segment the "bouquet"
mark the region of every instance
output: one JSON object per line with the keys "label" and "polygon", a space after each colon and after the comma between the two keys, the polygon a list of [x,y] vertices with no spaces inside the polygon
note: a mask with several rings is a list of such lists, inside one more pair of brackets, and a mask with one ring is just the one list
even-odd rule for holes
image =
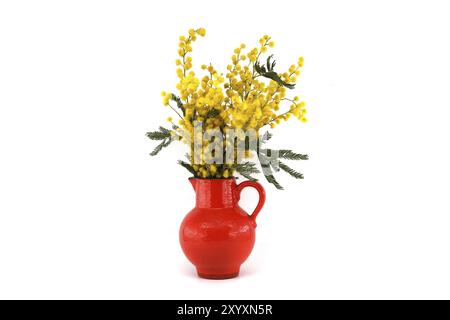
{"label": "bouquet", "polygon": [[192,46],[199,37],[205,37],[205,28],[189,29],[188,35],[179,37],[178,57],[175,61],[177,74],[179,81],[176,85],[177,93],[169,92],[162,92],[163,102],[174,114],[166,119],[170,124],[170,128],[161,126],[158,130],[146,133],[149,139],[160,141],[150,155],[154,156],[175,141],[185,143],[189,150],[185,159],[177,161],[196,178],[205,179],[225,179],[239,175],[251,180],[256,180],[255,175],[262,172],[267,181],[279,189],[283,189],[275,178],[274,173],[282,170],[297,179],[303,179],[303,175],[286,164],[284,160],[307,160],[309,156],[286,149],[272,149],[265,146],[272,136],[270,129],[274,129],[277,125],[292,118],[307,122],[305,103],[297,96],[288,96],[289,92],[294,89],[304,62],[303,56],[285,72],[276,71],[276,62],[272,54],[267,53],[274,47],[274,42],[270,36],[266,35],[259,39],[259,45],[248,50],[244,43],[235,48],[225,72],[220,72],[210,63],[201,65],[201,76],[193,69]]}

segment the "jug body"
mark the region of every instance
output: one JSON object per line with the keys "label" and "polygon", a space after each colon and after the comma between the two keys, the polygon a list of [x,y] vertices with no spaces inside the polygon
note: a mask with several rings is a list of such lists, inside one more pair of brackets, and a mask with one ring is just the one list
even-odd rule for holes
{"label": "jug body", "polygon": [[[185,217],[180,228],[180,244],[187,258],[194,264],[200,277],[212,279],[226,279],[238,276],[241,264],[248,258],[254,246],[255,240],[256,217],[264,202],[265,196],[264,191],[258,183],[247,181],[237,185],[235,179],[189,179],[196,192],[196,206]],[[257,207],[251,216],[238,206],[241,190],[248,186],[256,188],[261,196]]]}

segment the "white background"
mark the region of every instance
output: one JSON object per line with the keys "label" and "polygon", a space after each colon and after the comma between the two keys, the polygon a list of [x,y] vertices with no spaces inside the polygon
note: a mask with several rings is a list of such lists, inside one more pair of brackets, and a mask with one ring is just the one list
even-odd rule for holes
{"label": "white background", "polygon": [[[189,299],[354,298],[450,298],[450,242],[449,165],[450,61],[448,5],[443,1],[162,1],[0,1],[0,298],[86,298]],[[199,280],[178,245],[178,227],[194,203],[194,194],[187,180],[189,174],[175,163],[185,152],[183,146],[171,146],[155,159],[148,155],[155,144],[144,136],[145,132],[157,128],[171,113],[161,105],[160,90],[174,90],[177,38],[191,27],[205,27],[208,35],[194,44],[194,64],[213,62],[217,68],[224,68],[234,48],[242,42],[252,45],[266,32],[276,40],[275,54],[280,68],[287,67],[301,55],[305,56],[305,66],[296,91],[309,105],[309,124],[293,121],[276,129],[272,145],[310,154],[310,161],[290,164],[305,174],[305,181],[295,181],[281,173],[278,178],[287,190],[279,191],[266,184],[268,202],[259,216],[256,245],[239,278],[225,281]],[[256,193],[246,191],[241,205],[250,210],[256,204]]]}

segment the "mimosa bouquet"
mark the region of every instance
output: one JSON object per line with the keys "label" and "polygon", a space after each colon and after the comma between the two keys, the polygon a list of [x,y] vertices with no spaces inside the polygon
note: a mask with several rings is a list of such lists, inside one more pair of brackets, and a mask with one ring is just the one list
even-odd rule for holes
{"label": "mimosa bouquet", "polygon": [[282,122],[294,117],[303,122],[307,122],[305,104],[298,96],[288,97],[287,93],[294,88],[303,65],[302,57],[285,72],[275,72],[276,61],[267,53],[275,45],[270,36],[265,35],[260,39],[257,47],[247,50],[245,44],[240,44],[234,51],[225,73],[218,72],[212,64],[200,66],[204,76],[199,76],[193,71],[192,46],[199,36],[203,37],[206,32],[204,28],[189,30],[188,35],[179,37],[178,59],[175,61],[179,80],[176,86],[178,93],[162,92],[164,105],[172,109],[174,116],[167,119],[171,124],[171,128],[159,127],[159,130],[146,133],[150,139],[161,141],[151,153],[152,157],[175,141],[181,141],[190,147],[185,159],[177,162],[189,171],[194,177],[202,179],[225,179],[239,174],[249,180],[257,180],[254,176],[262,171],[266,179],[278,189],[283,189],[273,174],[281,170],[298,179],[303,179],[303,175],[280,160],[308,160],[308,155],[299,154],[287,149],[271,149],[265,146],[272,135],[267,129],[272,129]]}

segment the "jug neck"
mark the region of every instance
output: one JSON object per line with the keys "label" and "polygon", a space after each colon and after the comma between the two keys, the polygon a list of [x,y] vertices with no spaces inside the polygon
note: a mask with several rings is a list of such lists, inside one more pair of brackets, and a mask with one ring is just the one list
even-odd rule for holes
{"label": "jug neck", "polygon": [[203,179],[191,178],[190,181],[194,188],[196,193],[196,208],[225,208],[234,207],[238,201],[237,185],[236,184],[235,178],[223,179]]}

